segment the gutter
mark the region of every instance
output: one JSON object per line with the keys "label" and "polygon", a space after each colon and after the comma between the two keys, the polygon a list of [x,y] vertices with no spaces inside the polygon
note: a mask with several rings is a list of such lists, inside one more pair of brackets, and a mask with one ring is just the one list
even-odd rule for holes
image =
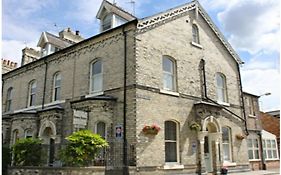
{"label": "gutter", "polygon": [[122,29],[122,31],[124,38],[124,80],[123,84],[124,88],[123,95],[124,95],[123,98],[123,166],[124,164],[123,171],[123,175],[128,175],[129,173],[128,168],[128,164],[127,142],[127,131],[126,127],[127,121],[126,122],[127,104],[127,86],[126,88],[127,84],[126,82],[127,78],[127,33],[125,30],[125,25]]}
{"label": "gutter", "polygon": [[[207,94],[207,86],[206,82],[205,65],[205,60],[203,59],[200,60],[201,67],[203,74],[203,79],[204,93],[203,98],[204,98],[219,106],[231,114],[235,116],[240,119],[246,123],[246,120],[242,118],[230,110],[228,109],[224,106],[209,98]],[[243,109],[244,118],[245,118],[244,101],[242,103],[243,106],[242,111]],[[245,129],[246,133],[248,136],[248,131],[246,126]],[[239,73],[240,85],[241,83],[240,74],[240,70],[239,72]],[[242,97],[243,99],[243,96]]]}

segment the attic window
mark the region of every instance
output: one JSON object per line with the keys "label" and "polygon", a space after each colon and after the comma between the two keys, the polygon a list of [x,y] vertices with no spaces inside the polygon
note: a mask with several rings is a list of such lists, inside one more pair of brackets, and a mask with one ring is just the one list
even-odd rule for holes
{"label": "attic window", "polygon": [[113,15],[109,14],[107,15],[103,18],[102,25],[102,31],[104,31],[110,29],[112,26],[112,16]]}

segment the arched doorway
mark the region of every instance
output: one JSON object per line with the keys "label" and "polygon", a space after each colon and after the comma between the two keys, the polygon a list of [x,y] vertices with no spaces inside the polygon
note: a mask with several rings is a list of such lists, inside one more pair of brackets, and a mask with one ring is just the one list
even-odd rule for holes
{"label": "arched doorway", "polygon": [[52,129],[51,127],[46,127],[43,132],[42,136],[41,136],[43,139],[43,143],[45,144],[48,156],[48,165],[51,166],[52,166],[54,162],[55,152],[55,141]]}
{"label": "arched doorway", "polygon": [[200,143],[202,144],[201,149],[201,159],[202,163],[201,166],[205,168],[206,172],[211,173],[215,173],[219,170],[217,168],[219,165],[220,154],[219,145],[219,141],[221,137],[220,126],[220,125],[217,119],[212,116],[209,116],[203,120],[202,131],[199,135],[200,135]]}

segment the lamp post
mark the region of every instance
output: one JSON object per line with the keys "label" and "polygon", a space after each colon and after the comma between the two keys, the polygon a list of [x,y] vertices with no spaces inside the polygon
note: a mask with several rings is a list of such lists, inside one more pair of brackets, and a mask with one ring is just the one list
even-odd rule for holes
{"label": "lamp post", "polygon": [[[266,170],[266,165],[263,150],[264,152],[263,147],[263,146],[262,142],[263,144],[262,139],[262,130],[260,130],[258,134],[260,142],[261,148],[261,158],[262,166],[262,170]],[[272,94],[269,92],[268,92],[260,95],[259,94],[259,98],[264,96],[268,96]],[[261,105],[260,106],[261,108]]]}

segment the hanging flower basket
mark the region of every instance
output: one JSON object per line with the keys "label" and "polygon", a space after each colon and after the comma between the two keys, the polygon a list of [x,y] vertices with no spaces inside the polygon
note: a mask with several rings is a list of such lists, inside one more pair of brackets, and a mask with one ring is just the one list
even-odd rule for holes
{"label": "hanging flower basket", "polygon": [[236,138],[239,140],[242,140],[247,137],[243,134],[236,134]]}
{"label": "hanging flower basket", "polygon": [[148,125],[144,126],[144,128],[142,130],[144,134],[149,135],[157,135],[160,130],[160,127],[154,124],[150,126]]}
{"label": "hanging flower basket", "polygon": [[189,126],[191,130],[198,131],[202,130],[201,129],[201,126],[197,123],[193,121]]}

